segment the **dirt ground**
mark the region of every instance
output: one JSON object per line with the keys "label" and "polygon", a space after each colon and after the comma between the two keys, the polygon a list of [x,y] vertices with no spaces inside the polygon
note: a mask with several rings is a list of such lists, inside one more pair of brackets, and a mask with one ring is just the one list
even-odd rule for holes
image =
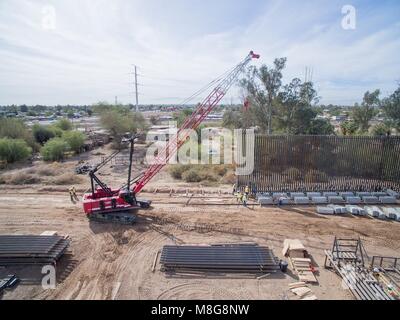
{"label": "dirt ground", "polygon": [[[67,190],[69,186],[27,185],[0,185],[0,234],[39,234],[47,230],[55,230],[71,237],[70,253],[62,258],[57,267],[57,289],[42,290],[40,267],[16,267],[0,268],[0,277],[14,272],[23,280],[14,290],[5,292],[2,299],[296,299],[288,290],[288,283],[298,281],[290,268],[287,273],[278,272],[263,279],[235,275],[198,277],[190,276],[168,276],[160,270],[159,263],[153,273],[152,267],[155,256],[165,244],[200,244],[236,242],[256,242],[270,247],[279,259],[283,259],[281,252],[284,238],[297,238],[301,240],[318,265],[317,279],[320,283],[310,286],[319,299],[353,299],[347,290],[342,289],[340,278],[331,271],[324,269],[324,249],[331,249],[334,236],[361,237],[369,256],[376,255],[400,256],[400,223],[348,215],[340,216],[322,216],[317,214],[314,207],[260,207],[254,204],[246,208],[236,205],[236,201],[229,193],[229,186],[216,188],[173,182],[165,171],[140,194],[140,198],[152,199],[153,205],[151,209],[139,212],[138,222],[132,226],[126,226],[89,222],[83,213],[81,203],[71,204]],[[89,183],[84,176],[82,183],[76,186],[80,194],[87,189]],[[118,177],[108,176],[117,184],[124,179],[124,173],[119,172]],[[65,170],[73,170],[76,160],[65,163]],[[175,191],[170,196],[169,187]]]}

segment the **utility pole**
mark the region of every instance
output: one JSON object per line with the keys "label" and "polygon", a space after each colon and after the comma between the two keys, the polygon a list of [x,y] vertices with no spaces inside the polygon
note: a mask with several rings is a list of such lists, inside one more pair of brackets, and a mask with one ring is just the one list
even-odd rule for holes
{"label": "utility pole", "polygon": [[138,92],[137,77],[137,67],[138,66],[134,65],[134,69],[135,81],[135,88],[136,104],[136,112],[140,111],[138,109]]}
{"label": "utility pole", "polygon": [[119,104],[118,103],[118,100],[116,95],[115,97],[115,105]]}

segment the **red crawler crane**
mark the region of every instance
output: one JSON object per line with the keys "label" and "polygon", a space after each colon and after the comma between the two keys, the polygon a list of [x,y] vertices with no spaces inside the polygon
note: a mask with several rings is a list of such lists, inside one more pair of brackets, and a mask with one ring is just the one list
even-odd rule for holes
{"label": "red crawler crane", "polygon": [[[190,135],[190,129],[195,130],[220,101],[225,95],[234,82],[243,71],[248,63],[253,59],[257,59],[261,56],[250,51],[246,58],[242,61],[226,75],[223,79],[219,80],[218,84],[196,109],[185,121],[174,136],[170,138],[163,149],[159,151],[153,162],[143,174],[131,180],[131,172],[134,138],[129,139],[131,148],[128,181],[126,185],[118,189],[111,189],[104,184],[95,174],[99,166],[90,172],[92,192],[84,194],[83,199],[84,210],[89,218],[95,220],[118,221],[122,223],[133,223],[136,217],[130,212],[142,208],[148,208],[150,205],[150,201],[142,200],[137,200],[136,196],[143,188],[168,162],[176,153]],[[94,186],[94,181],[99,185],[96,189]],[[135,183],[131,191],[130,187],[131,183]],[[116,155],[114,153],[109,160]],[[99,165],[104,166],[104,162]]]}

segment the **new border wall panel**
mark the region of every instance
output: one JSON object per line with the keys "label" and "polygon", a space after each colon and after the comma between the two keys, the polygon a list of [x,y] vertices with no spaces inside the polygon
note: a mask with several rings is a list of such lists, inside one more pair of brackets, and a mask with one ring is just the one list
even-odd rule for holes
{"label": "new border wall panel", "polygon": [[315,190],[320,191],[329,190],[358,190],[377,191],[388,188],[400,191],[400,137],[382,137],[360,136],[353,137],[339,136],[296,136],[256,135],[254,153],[254,170],[252,174],[237,177],[238,185],[243,186],[249,183],[256,186],[257,191],[276,191]]}

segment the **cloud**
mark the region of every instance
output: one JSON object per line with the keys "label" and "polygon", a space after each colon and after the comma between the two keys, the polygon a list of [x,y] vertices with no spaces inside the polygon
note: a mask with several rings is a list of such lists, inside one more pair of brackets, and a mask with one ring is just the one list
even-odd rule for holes
{"label": "cloud", "polygon": [[[42,1],[17,0],[0,2],[0,104],[88,104],[103,100],[113,101],[115,95],[123,103],[134,102],[132,64],[139,66],[140,103],[178,103],[241,60],[252,49],[263,55],[256,64],[271,64],[275,57],[288,56],[288,61],[284,81],[297,77],[303,78],[306,65],[313,69],[313,78],[324,103],[353,103],[360,100],[365,91],[380,88],[385,92],[393,91],[399,78],[400,23],[395,18],[400,6],[397,2],[384,3],[355,2],[357,13],[357,30],[342,30],[341,23],[341,2],[308,1],[305,5],[297,1],[234,1],[184,1],[180,0],[162,1],[108,1],[104,0]],[[55,30],[43,29],[44,8],[50,4],[56,9]],[[239,99],[239,90],[234,88],[227,94],[224,103]]]}

